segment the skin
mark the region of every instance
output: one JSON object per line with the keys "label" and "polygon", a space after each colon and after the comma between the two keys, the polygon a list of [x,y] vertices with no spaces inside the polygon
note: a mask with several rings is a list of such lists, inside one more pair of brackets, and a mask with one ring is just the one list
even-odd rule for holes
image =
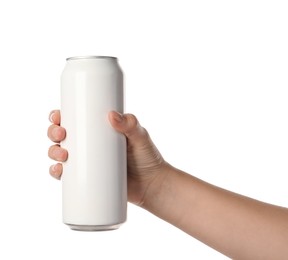
{"label": "skin", "polygon": [[[274,259],[287,259],[288,253],[288,209],[258,201],[232,192],[210,184],[191,175],[175,168],[165,161],[150,138],[148,132],[139,123],[136,117],[130,113],[122,115],[113,111],[108,114],[112,128],[125,135],[127,140],[128,176],[128,200],[133,203],[145,209],[227,256],[234,259]],[[49,168],[50,174],[57,179],[61,179],[62,169],[62,164],[68,157],[68,152],[59,146],[59,142],[65,139],[66,131],[60,125],[60,110],[53,110],[49,117],[52,124],[48,129],[48,136],[55,144],[50,147],[48,152],[49,158],[59,162]]]}

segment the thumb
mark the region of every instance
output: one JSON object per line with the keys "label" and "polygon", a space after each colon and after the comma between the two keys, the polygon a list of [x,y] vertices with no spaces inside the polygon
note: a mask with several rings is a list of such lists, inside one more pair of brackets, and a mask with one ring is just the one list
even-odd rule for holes
{"label": "thumb", "polygon": [[131,145],[136,144],[144,144],[148,141],[149,137],[148,133],[145,128],[142,127],[135,116],[132,114],[123,114],[123,115],[115,111],[111,111],[109,114],[109,120],[113,128],[117,131],[125,135],[130,143]]}

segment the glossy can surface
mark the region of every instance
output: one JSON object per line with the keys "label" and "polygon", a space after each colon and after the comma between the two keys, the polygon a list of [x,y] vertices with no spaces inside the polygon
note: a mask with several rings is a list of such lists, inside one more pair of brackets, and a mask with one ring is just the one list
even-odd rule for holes
{"label": "glossy can surface", "polygon": [[108,111],[114,110],[123,113],[124,105],[123,74],[115,57],[98,56],[68,58],[61,79],[61,124],[66,130],[66,138],[60,145],[68,151],[68,160],[63,164],[62,185],[63,221],[72,229],[89,231],[106,230],[118,228],[126,220],[127,202],[127,177],[126,154],[126,140],[124,136],[116,132],[111,126],[108,120]]}

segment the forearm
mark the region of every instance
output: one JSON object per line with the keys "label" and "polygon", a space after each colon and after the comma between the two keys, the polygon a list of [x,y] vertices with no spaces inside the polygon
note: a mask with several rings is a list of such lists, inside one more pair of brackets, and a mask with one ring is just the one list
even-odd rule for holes
{"label": "forearm", "polygon": [[235,259],[284,259],[288,254],[288,210],[285,208],[278,207],[245,197],[211,185],[172,167],[167,166],[161,176],[151,186],[148,191],[144,202],[143,207],[154,214],[179,228],[201,241],[226,255]]}

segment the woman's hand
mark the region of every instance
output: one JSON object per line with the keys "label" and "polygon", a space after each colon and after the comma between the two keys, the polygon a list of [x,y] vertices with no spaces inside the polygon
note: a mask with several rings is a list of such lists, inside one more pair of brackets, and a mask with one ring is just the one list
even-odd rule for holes
{"label": "woman's hand", "polygon": [[[168,165],[164,160],[156,147],[150,138],[148,133],[139,123],[136,117],[131,114],[126,114],[122,115],[114,111],[111,111],[108,116],[112,127],[117,131],[125,135],[127,139],[128,188],[128,200],[131,202],[140,206],[144,203],[146,196],[150,191],[152,189],[159,189],[153,185],[160,182],[155,181],[163,176],[164,168]],[[50,174],[57,179],[60,179],[63,170],[62,163],[67,160],[69,151],[67,151],[61,147],[59,143],[65,139],[66,133],[65,129],[60,126],[60,110],[55,110],[50,113],[49,118],[52,124],[48,129],[48,136],[55,144],[50,147],[48,154],[50,158],[58,162],[50,167]]]}

